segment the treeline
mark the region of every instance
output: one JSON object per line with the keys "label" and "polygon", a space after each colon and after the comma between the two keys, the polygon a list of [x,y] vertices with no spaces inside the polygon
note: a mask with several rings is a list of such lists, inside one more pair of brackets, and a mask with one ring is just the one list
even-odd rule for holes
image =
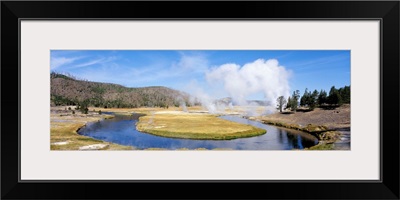
{"label": "treeline", "polygon": [[350,86],[345,86],[341,88],[337,89],[333,85],[328,93],[324,90],[319,91],[315,90],[312,92],[306,88],[304,93],[300,98],[300,91],[298,90],[294,91],[292,95],[287,99],[283,96],[278,97],[277,102],[277,108],[281,113],[285,109],[289,109],[292,111],[296,111],[299,107],[299,106],[307,108],[309,110],[313,110],[317,107],[328,108],[334,108],[342,105],[343,104],[350,104]]}
{"label": "treeline", "polygon": [[154,87],[130,88],[115,84],[92,82],[85,80],[77,80],[70,76],[53,72],[51,74],[51,104],[56,106],[65,105],[79,105],[82,109],[89,106],[109,108],[125,108],[148,107],[160,107],[167,108],[170,106],[181,106],[184,102],[187,106],[191,106],[189,99],[189,95],[185,93],[165,87],[158,86]]}

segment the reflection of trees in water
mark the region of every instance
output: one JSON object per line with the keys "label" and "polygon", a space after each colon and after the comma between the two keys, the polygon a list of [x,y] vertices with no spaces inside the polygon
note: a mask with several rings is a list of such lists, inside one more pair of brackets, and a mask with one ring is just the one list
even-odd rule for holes
{"label": "reflection of trees in water", "polygon": [[291,134],[292,133],[287,133],[288,142],[292,147],[293,148],[297,149],[301,148],[299,144],[299,138],[300,140],[302,139],[298,137],[300,136],[299,135]]}
{"label": "reflection of trees in water", "polygon": [[304,144],[303,146],[302,141],[303,141],[300,135],[297,135],[297,143],[299,147],[299,149],[303,149],[304,148]]}
{"label": "reflection of trees in water", "polygon": [[309,147],[315,145],[316,143],[316,141],[312,139],[310,139],[306,137],[302,137],[301,134],[298,134],[287,132],[286,131],[281,129],[277,129],[277,136],[279,143],[283,144],[286,142],[285,139],[287,140],[288,149],[293,149],[291,148],[298,149],[304,149],[305,147]]}
{"label": "reflection of trees in water", "polygon": [[279,143],[283,144],[284,142],[284,138],[283,138],[285,134],[284,133],[282,129],[277,129],[278,135],[278,139]]}
{"label": "reflection of trees in water", "polygon": [[316,140],[312,140],[307,138],[303,138],[301,141],[302,146],[305,147],[310,147],[316,145],[317,141],[316,143]]}

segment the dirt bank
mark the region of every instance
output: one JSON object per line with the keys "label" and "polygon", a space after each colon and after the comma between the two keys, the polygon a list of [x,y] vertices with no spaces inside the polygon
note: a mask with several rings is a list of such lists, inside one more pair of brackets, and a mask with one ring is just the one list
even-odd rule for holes
{"label": "dirt bank", "polygon": [[340,132],[339,138],[334,142],[334,149],[339,150],[345,150],[350,149],[350,105],[346,104],[342,106],[332,110],[317,108],[313,111],[305,112],[306,111],[301,111],[290,113],[289,112],[283,113],[277,113],[266,116],[256,117],[257,120],[270,123],[271,124],[275,123],[279,124],[283,124],[293,126],[294,128],[298,127],[303,129],[311,124],[314,126],[324,126],[327,130]]}
{"label": "dirt bank", "polygon": [[277,113],[266,116],[262,116],[260,119],[277,121],[287,123],[297,124],[301,126],[305,126],[309,124],[320,125],[324,125],[330,129],[339,130],[343,129],[350,128],[350,105],[346,104],[333,110],[325,110],[317,107],[314,111],[304,112],[300,111],[289,114]]}

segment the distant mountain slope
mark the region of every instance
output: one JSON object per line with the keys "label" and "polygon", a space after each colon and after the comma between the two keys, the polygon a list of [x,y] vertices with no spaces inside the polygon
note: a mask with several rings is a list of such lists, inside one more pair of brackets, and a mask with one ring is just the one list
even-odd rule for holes
{"label": "distant mountain slope", "polygon": [[[235,103],[231,97],[226,97],[224,98],[223,98],[216,100],[216,103],[221,105],[221,104],[226,106],[231,105],[236,105]],[[265,101],[259,100],[248,100],[246,101],[247,105],[253,105],[262,106],[266,106],[271,105],[271,104]]]}
{"label": "distant mountain slope", "polygon": [[79,80],[77,80],[68,76],[57,73],[51,73],[51,105],[84,105],[100,107],[113,107],[120,108],[148,106],[149,107],[157,107],[178,106],[184,103],[188,106],[190,97],[187,93],[160,86],[136,88],[130,88],[115,84],[94,82]]}

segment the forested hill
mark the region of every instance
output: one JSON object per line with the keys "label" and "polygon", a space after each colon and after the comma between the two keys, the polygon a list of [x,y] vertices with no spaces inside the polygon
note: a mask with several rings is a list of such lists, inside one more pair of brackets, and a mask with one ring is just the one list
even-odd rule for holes
{"label": "forested hill", "polygon": [[53,72],[51,75],[51,105],[79,105],[100,107],[131,108],[144,106],[151,107],[159,107],[178,106],[184,103],[190,106],[189,101],[189,95],[183,92],[160,86],[136,88],[130,88],[115,84],[94,82],[79,80],[68,76]]}

